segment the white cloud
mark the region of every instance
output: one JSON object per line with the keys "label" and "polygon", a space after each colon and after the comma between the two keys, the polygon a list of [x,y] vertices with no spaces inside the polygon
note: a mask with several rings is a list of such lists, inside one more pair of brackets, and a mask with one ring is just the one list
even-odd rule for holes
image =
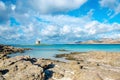
{"label": "white cloud", "polygon": [[61,12],[65,12],[71,10],[77,9],[87,1],[88,0],[32,0],[28,3],[30,3],[30,6],[32,6],[32,8],[40,12],[41,13],[52,13]]}
{"label": "white cloud", "polygon": [[0,2],[0,10],[5,10],[6,8],[5,3],[1,1]]}
{"label": "white cloud", "polygon": [[[111,14],[111,12],[110,13],[108,13],[111,16],[112,19],[115,16],[120,13],[120,1],[119,0],[100,0],[99,4],[100,3],[101,7],[109,8],[110,12],[112,10],[114,11],[114,14]],[[110,14],[111,14],[111,15]]]}
{"label": "white cloud", "polygon": [[[50,21],[50,24],[47,25],[52,25],[52,28],[50,29],[47,27],[43,30],[41,36],[42,34],[46,34],[46,36],[48,36],[52,35],[54,39],[54,37],[59,37],[59,40],[63,40],[63,37],[65,37],[65,39],[70,41],[73,40],[78,40],[82,38],[86,39],[87,38],[91,39],[92,38],[97,38],[94,36],[102,34],[107,34],[105,33],[110,32],[120,30],[120,24],[116,23],[111,24],[107,23],[102,23],[95,20],[86,19],[86,17],[82,16],[84,17],[73,17],[65,15],[58,15],[54,16],[50,15],[49,16],[48,15],[44,16],[41,16],[39,17],[47,21]],[[55,25],[58,24],[60,25]],[[56,36],[57,35],[59,36]]]}
{"label": "white cloud", "polygon": [[17,27],[15,30],[14,28],[3,25],[4,26],[0,26],[0,37],[5,38],[3,39],[8,39],[8,40],[13,38],[13,35],[15,38],[19,38],[17,37],[15,37],[17,34],[16,34],[18,30]]}
{"label": "white cloud", "polygon": [[109,7],[114,9],[114,7],[115,9],[118,4],[118,0],[100,0],[100,3],[102,7]]}
{"label": "white cloud", "polygon": [[67,25],[63,26],[60,30],[60,34],[63,35],[65,35],[69,33],[71,33],[72,28],[69,26],[65,26]]}
{"label": "white cloud", "polygon": [[109,33],[120,30],[120,24],[116,23],[111,24],[107,23],[102,23],[95,20],[87,19],[88,17],[85,16],[81,17],[73,17],[66,15],[54,15],[56,16],[50,15],[40,15],[36,17],[38,17],[42,20],[49,22],[49,23],[44,22],[34,21],[31,22],[31,16],[27,23],[17,27],[12,27],[6,26],[4,27],[0,26],[0,36],[10,41],[10,40],[22,42],[27,42],[27,44],[29,40],[33,42],[37,39],[40,39],[44,42],[55,43],[63,42],[67,43],[68,42],[72,42],[81,40],[97,38],[102,38],[104,37],[103,34],[107,37],[107,36],[109,37],[111,36],[113,38],[119,38],[120,36],[116,37],[117,36],[115,33],[115,36],[111,35],[106,35]]}
{"label": "white cloud", "polygon": [[42,36],[53,36],[57,34],[58,30],[58,28],[57,27],[52,25],[48,25],[48,26],[42,29],[41,32]]}
{"label": "white cloud", "polygon": [[16,5],[11,4],[11,9],[14,11],[16,9]]}
{"label": "white cloud", "polygon": [[[62,13],[72,10],[80,8],[86,1],[87,3],[87,0],[15,0],[17,1],[13,4],[14,3],[10,0],[11,1],[6,1],[5,3],[2,1],[0,1],[0,18],[1,16],[0,21],[2,23],[7,23],[10,17],[13,16],[18,18],[23,17],[24,13],[25,14],[33,14],[31,17],[35,15],[34,14],[56,14]],[[25,15],[27,16],[24,16],[25,17],[26,17],[29,15]],[[23,18],[25,19],[27,18]]]}
{"label": "white cloud", "polygon": [[106,33],[100,34],[96,37],[102,38],[100,37],[105,38],[111,38],[116,39],[120,39],[120,32],[108,32]]}
{"label": "white cloud", "polygon": [[[30,41],[34,42],[36,39],[40,39],[44,42],[50,42],[56,43],[61,42],[72,42],[81,40],[97,38],[101,38],[105,36],[100,36],[104,34],[107,37],[113,36],[112,38],[114,38],[114,36],[112,35],[107,35],[108,33],[120,30],[120,24],[118,23],[110,23],[112,24],[106,23],[102,23],[98,21],[94,20],[91,19],[93,14],[94,14],[94,10],[92,9],[89,11],[88,11],[87,15],[81,17],[77,17],[66,15],[59,14],[55,15],[41,14],[42,13],[55,13],[59,11],[60,12],[65,12],[69,10],[77,9],[78,8],[86,2],[87,0],[47,0],[41,0],[35,1],[37,0],[31,0],[32,2],[32,3],[28,3],[27,0],[18,0],[18,2],[14,5],[8,5],[10,6],[10,10],[7,6],[6,9],[11,12],[9,13],[9,14],[15,17],[18,22],[20,22],[20,25],[16,27],[17,26],[10,27],[10,25],[0,25],[0,41],[4,39],[8,41],[22,42],[26,43],[32,43],[28,41]],[[4,11],[6,12],[1,12],[0,13],[2,13],[2,16],[7,14],[8,17],[7,18],[9,17],[8,12]],[[114,34],[116,38],[119,38],[120,36],[116,33]],[[102,2],[101,4],[103,8],[104,6],[105,8],[106,4],[102,4],[106,2]],[[37,13],[33,10],[38,10],[39,12]],[[43,4],[39,2],[43,1],[44,4]],[[115,9],[111,7],[110,7],[110,9]],[[25,7],[26,5],[27,7],[27,8]],[[14,13],[12,13],[13,10]],[[2,17],[1,20],[3,20]],[[109,6],[108,4],[107,7]],[[27,9],[30,8],[32,9]],[[38,19],[35,18],[37,17]],[[30,5],[32,4],[32,6]],[[39,13],[40,11],[40,15]],[[110,13],[109,15],[111,15]],[[111,3],[112,5],[112,2]],[[31,7],[28,7],[29,6]],[[119,11],[119,8],[118,9]],[[117,12],[117,9],[116,10]],[[5,16],[4,17],[5,19]]]}
{"label": "white cloud", "polygon": [[7,24],[10,17],[12,11],[11,8],[10,4],[8,4],[2,1],[0,1],[0,24],[3,23]]}

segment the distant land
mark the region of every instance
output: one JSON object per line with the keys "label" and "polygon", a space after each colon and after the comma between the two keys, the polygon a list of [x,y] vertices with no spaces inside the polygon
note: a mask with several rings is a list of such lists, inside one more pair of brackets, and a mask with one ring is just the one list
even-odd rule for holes
{"label": "distant land", "polygon": [[98,40],[94,40],[82,41],[74,42],[77,44],[120,44],[120,38],[116,39],[106,38],[105,38]]}

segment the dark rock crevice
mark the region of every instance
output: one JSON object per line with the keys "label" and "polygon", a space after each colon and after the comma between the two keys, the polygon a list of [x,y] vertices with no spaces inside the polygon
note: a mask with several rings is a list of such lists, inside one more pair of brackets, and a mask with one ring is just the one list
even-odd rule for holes
{"label": "dark rock crevice", "polygon": [[0,70],[0,72],[3,76],[4,75],[8,72],[10,71],[7,69],[3,69],[5,70]]}

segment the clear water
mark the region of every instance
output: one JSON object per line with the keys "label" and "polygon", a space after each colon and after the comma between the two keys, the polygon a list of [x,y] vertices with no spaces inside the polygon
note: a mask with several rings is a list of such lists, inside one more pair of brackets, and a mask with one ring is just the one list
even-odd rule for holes
{"label": "clear water", "polygon": [[[24,52],[26,53],[21,53],[11,54],[8,56],[15,57],[13,56],[24,55],[28,55],[32,57],[39,58],[55,59],[57,58],[53,57],[56,55],[54,54],[60,54],[74,52],[81,52],[96,51],[103,51],[116,52],[120,52],[120,44],[55,44],[51,45],[11,45],[15,47],[26,48],[32,48],[32,50],[26,51]],[[60,51],[58,50],[62,50],[63,49],[68,51]],[[59,60],[58,58],[57,60]]]}

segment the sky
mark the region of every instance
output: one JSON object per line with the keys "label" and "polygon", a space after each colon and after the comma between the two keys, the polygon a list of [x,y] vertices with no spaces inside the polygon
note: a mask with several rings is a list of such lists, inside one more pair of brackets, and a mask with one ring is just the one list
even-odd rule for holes
{"label": "sky", "polygon": [[0,0],[0,43],[3,44],[33,44],[37,40],[41,40],[42,43],[54,44],[59,43],[71,43],[79,41],[94,40],[98,40],[104,38],[111,38],[115,39],[120,38],[120,0]]}

